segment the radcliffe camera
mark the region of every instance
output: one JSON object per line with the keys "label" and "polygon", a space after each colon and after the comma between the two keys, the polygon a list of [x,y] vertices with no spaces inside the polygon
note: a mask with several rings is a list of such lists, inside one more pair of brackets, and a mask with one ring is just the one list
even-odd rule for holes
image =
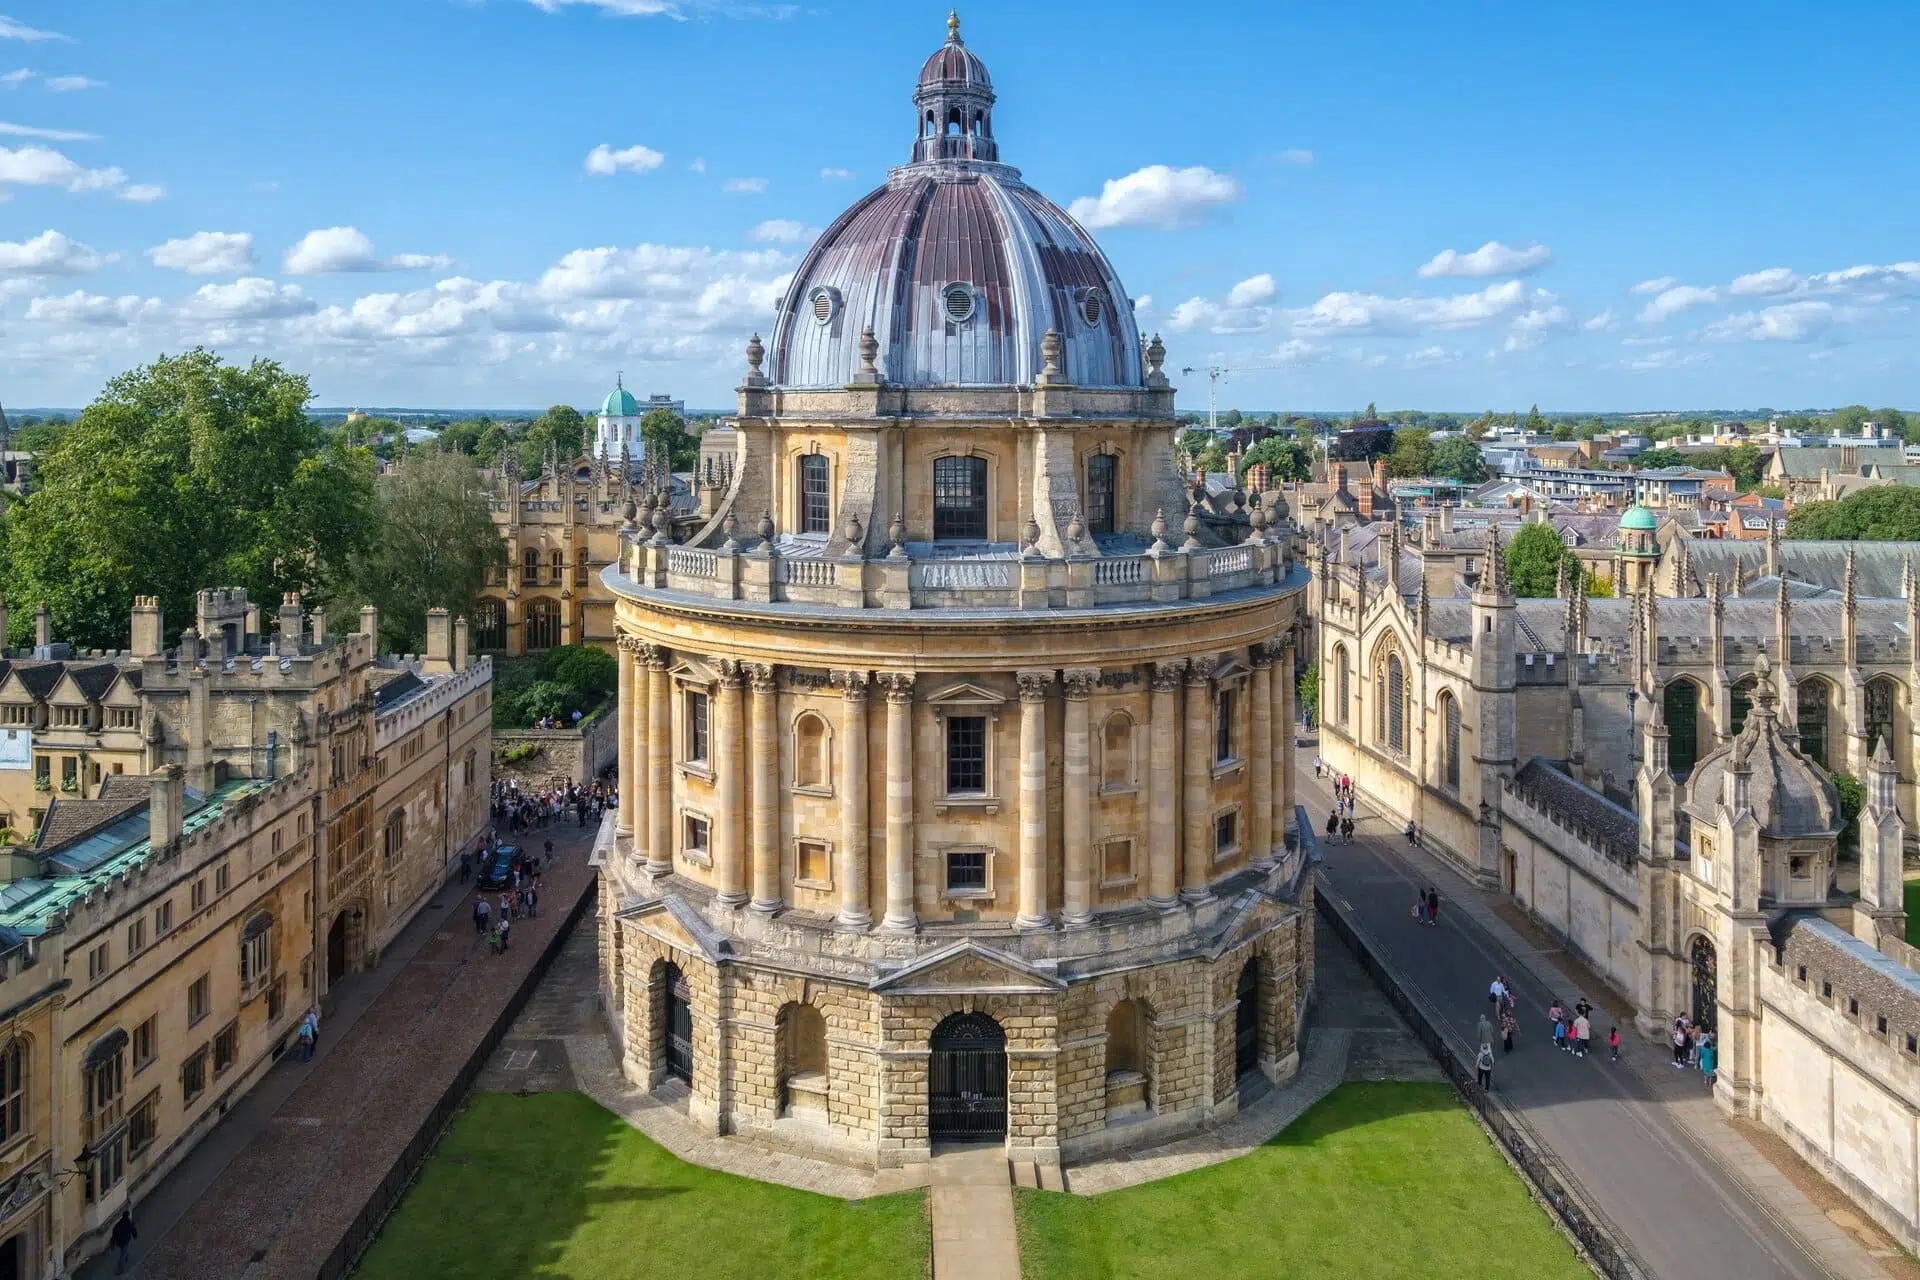
{"label": "radcliffe camera", "polygon": [[1760,6],[1734,26],[1682,10],[1093,4],[944,7],[614,0],[308,6],[22,0],[0,25],[0,1280],[767,1280],[1260,1280],[1273,1276],[1503,1280],[1917,1280],[1920,1219],[1920,386],[1914,174],[1894,130],[1912,105],[1881,51],[1920,48],[1920,9]]}

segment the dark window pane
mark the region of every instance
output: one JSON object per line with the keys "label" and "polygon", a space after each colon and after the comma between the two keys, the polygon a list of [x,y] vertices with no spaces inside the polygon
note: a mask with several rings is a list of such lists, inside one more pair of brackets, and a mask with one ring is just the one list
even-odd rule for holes
{"label": "dark window pane", "polygon": [[1089,533],[1096,535],[1112,534],[1115,530],[1115,495],[1117,459],[1110,455],[1095,455],[1089,458],[1087,466],[1087,526]]}
{"label": "dark window pane", "polygon": [[810,454],[802,457],[800,469],[801,489],[801,533],[828,533],[830,529],[829,462],[824,455]]}
{"label": "dark window pane", "polygon": [[1232,738],[1232,695],[1226,691],[1217,695],[1215,716],[1216,722],[1216,764],[1233,759]]}
{"label": "dark window pane", "polygon": [[949,457],[934,460],[934,536],[936,540],[984,540],[987,535],[987,466],[985,458]]}
{"label": "dark window pane", "polygon": [[698,762],[708,761],[708,696],[701,693],[690,693],[687,702],[688,726],[688,760]]}
{"label": "dark window pane", "polygon": [[948,891],[965,890],[984,890],[986,886],[986,854],[982,851],[948,853]]}
{"label": "dark window pane", "polygon": [[947,719],[947,789],[948,793],[984,792],[986,779],[986,719],[978,716],[954,716]]}

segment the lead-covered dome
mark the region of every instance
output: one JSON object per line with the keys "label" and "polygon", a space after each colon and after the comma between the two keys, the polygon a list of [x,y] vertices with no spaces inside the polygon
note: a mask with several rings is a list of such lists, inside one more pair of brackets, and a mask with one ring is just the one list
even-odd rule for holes
{"label": "lead-covered dome", "polygon": [[838,387],[860,381],[862,332],[871,326],[877,346],[875,369],[885,382],[913,386],[1031,385],[1045,367],[1040,345],[1050,329],[1061,338],[1061,379],[1088,388],[1142,385],[1140,339],[1126,292],[1097,244],[1066,212],[1023,182],[1017,169],[998,163],[992,125],[993,90],[984,63],[960,42],[957,20],[949,18],[949,41],[925,63],[914,95],[918,128],[913,162],[890,172],[888,181],[842,214],[809,250],[780,306],[770,356],[772,382],[792,388]]}
{"label": "lead-covered dome", "polygon": [[1726,777],[1729,771],[1745,770],[1749,772],[1748,802],[1763,833],[1774,837],[1836,836],[1845,824],[1837,788],[1831,776],[1808,759],[1782,729],[1775,712],[1776,699],[1769,662],[1763,654],[1757,659],[1751,709],[1739,735],[1704,758],[1689,776],[1686,809],[1695,819],[1711,824],[1717,820],[1716,807],[1726,802]]}

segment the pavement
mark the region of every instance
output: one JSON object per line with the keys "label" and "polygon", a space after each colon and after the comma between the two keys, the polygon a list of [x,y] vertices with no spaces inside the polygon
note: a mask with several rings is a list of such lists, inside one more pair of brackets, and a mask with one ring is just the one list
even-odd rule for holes
{"label": "pavement", "polygon": [[[1396,978],[1440,1013],[1462,1045],[1472,1045],[1493,976],[1503,973],[1518,998],[1520,1025],[1514,1053],[1500,1057],[1493,1086],[1527,1124],[1589,1204],[1656,1277],[1686,1280],[1725,1276],[1749,1280],[1870,1280],[1888,1275],[1868,1250],[1873,1246],[1845,1230],[1747,1142],[1711,1101],[1697,1072],[1672,1069],[1670,1053],[1636,1036],[1622,1002],[1592,980],[1575,977],[1567,956],[1501,918],[1516,911],[1506,895],[1478,889],[1438,858],[1404,844],[1402,817],[1373,810],[1361,797],[1355,842],[1325,847],[1324,884],[1377,945]],[[1593,1041],[1603,1050],[1582,1060],[1551,1047],[1545,1010],[1556,996],[1570,1003],[1583,994],[1598,1005]],[[1409,910],[1417,887],[1438,886],[1443,904],[1438,929],[1416,925]],[[1298,773],[1298,793],[1312,815],[1330,811],[1331,792],[1307,767]],[[1603,1045],[1608,1026],[1623,1030],[1623,1062],[1609,1063]]]}
{"label": "pavement", "polygon": [[[557,861],[542,878],[541,915],[516,923],[510,952],[493,956],[470,924],[472,894],[461,886],[446,885],[402,932],[374,970],[340,980],[331,990],[332,1006],[311,1064],[288,1054],[134,1209],[140,1232],[132,1274],[147,1280],[264,1280],[312,1276],[435,1108],[575,905],[593,890],[588,860],[595,828],[551,827]],[[103,1254],[75,1272],[83,1280],[102,1280],[113,1273],[111,1258]]]}

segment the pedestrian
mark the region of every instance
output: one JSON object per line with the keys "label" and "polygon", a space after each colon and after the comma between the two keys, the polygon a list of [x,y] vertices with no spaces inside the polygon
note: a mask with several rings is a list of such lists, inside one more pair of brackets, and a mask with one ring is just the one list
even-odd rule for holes
{"label": "pedestrian", "polygon": [[471,874],[471,852],[463,850],[460,856],[458,882],[464,884],[469,881]]}
{"label": "pedestrian", "polygon": [[1411,909],[1412,916],[1417,924],[1424,924],[1426,920],[1426,899],[1423,891],[1417,891],[1415,899]]}
{"label": "pedestrian", "polygon": [[1562,1019],[1565,1009],[1556,996],[1550,1002],[1548,1013],[1551,1023],[1558,1024]]}
{"label": "pedestrian", "polygon": [[1317,753],[1313,760],[1314,775],[1316,780],[1321,779],[1324,775],[1324,764],[1322,759]]}
{"label": "pedestrian", "polygon": [[1416,824],[1412,820],[1408,820],[1403,830],[1409,847],[1417,847],[1418,841]]}
{"label": "pedestrian", "polygon": [[109,1241],[118,1251],[115,1275],[125,1274],[129,1266],[132,1245],[137,1236],[137,1229],[133,1221],[130,1207],[123,1209],[112,1230]]}
{"label": "pedestrian", "polygon": [[1437,928],[1440,909],[1440,898],[1436,888],[1430,887],[1427,892],[1428,924]]}
{"label": "pedestrian", "polygon": [[486,898],[483,894],[477,900],[474,907],[473,916],[477,934],[484,935],[488,930],[490,907]]}
{"label": "pedestrian", "polygon": [[1572,1023],[1573,1031],[1572,1037],[1575,1056],[1585,1058],[1590,1046],[1591,1027],[1589,1018],[1583,1013],[1576,1015]]}
{"label": "pedestrian", "polygon": [[1343,819],[1341,825],[1342,843],[1351,845],[1355,826],[1353,817],[1349,816]]}
{"label": "pedestrian", "polygon": [[1513,1038],[1517,1028],[1517,1014],[1509,1002],[1502,1002],[1499,1007],[1499,1018],[1503,1041],[1503,1051],[1510,1054],[1513,1050]]}
{"label": "pedestrian", "polygon": [[302,1054],[302,1062],[310,1062],[314,1051],[317,1033],[315,1028],[310,1018],[303,1017],[298,1026],[297,1034]]}
{"label": "pedestrian", "polygon": [[1561,1050],[1570,1052],[1569,1037],[1569,1024],[1563,1015],[1553,1022],[1553,1036],[1555,1047]]}
{"label": "pedestrian", "polygon": [[1610,1050],[1610,1061],[1615,1062],[1619,1061],[1620,1046],[1621,1040],[1617,1025],[1610,1027],[1608,1042]]}
{"label": "pedestrian", "polygon": [[497,928],[489,928],[486,936],[489,947],[491,953],[496,955],[500,954],[500,932]]}
{"label": "pedestrian", "polygon": [[1326,826],[1326,836],[1329,843],[1334,841],[1339,828],[1339,819],[1337,806],[1334,812],[1330,813]]}
{"label": "pedestrian", "polygon": [[509,934],[511,922],[511,917],[503,917],[499,923],[499,938],[500,950],[503,954],[509,949]]}
{"label": "pedestrian", "polygon": [[510,914],[510,899],[509,892],[503,891],[500,895],[498,905],[498,919],[505,920]]}
{"label": "pedestrian", "polygon": [[1691,1025],[1688,1029],[1687,1065],[1691,1067],[1698,1067],[1698,1062],[1700,1041],[1703,1033],[1701,1028],[1697,1025]]}
{"label": "pedestrian", "polygon": [[1489,1001],[1497,1007],[1506,993],[1506,987],[1501,976],[1496,975],[1489,987],[1488,993]]}
{"label": "pedestrian", "polygon": [[1717,1065],[1717,1045],[1712,1034],[1708,1033],[1703,1036],[1699,1051],[1699,1069],[1708,1086],[1712,1088],[1715,1082]]}
{"label": "pedestrian", "polygon": [[1673,1053],[1673,1066],[1677,1069],[1684,1068],[1689,1043],[1685,1017],[1675,1018],[1671,1038]]}
{"label": "pedestrian", "polygon": [[525,892],[526,900],[526,913],[529,918],[536,916],[538,882],[537,877]]}
{"label": "pedestrian", "polygon": [[1481,1044],[1475,1061],[1477,1085],[1482,1092],[1490,1092],[1492,1085],[1492,1074],[1495,1061],[1491,1044]]}
{"label": "pedestrian", "polygon": [[547,839],[544,843],[544,858],[542,864],[542,868],[551,864],[554,857],[554,845],[552,839]]}
{"label": "pedestrian", "polygon": [[1491,1045],[1493,1038],[1493,1027],[1487,1016],[1483,1013],[1479,1018],[1477,1026],[1478,1043],[1482,1048]]}

